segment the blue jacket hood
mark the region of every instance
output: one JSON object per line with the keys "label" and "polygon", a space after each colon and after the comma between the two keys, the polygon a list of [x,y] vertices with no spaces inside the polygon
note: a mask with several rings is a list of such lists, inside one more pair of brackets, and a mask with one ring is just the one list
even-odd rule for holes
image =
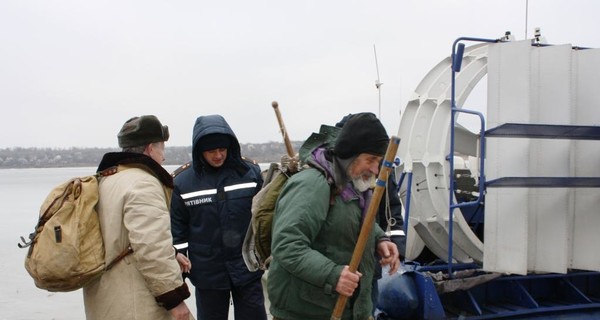
{"label": "blue jacket hood", "polygon": [[199,150],[198,145],[199,141],[205,136],[211,134],[221,134],[228,135],[231,141],[231,145],[228,149],[228,154],[225,163],[226,166],[234,166],[232,167],[244,166],[241,156],[240,146],[238,140],[230,126],[221,115],[209,115],[205,116],[199,116],[196,120],[193,131],[192,144],[192,154],[193,166],[195,170],[202,170],[206,165],[202,154]]}

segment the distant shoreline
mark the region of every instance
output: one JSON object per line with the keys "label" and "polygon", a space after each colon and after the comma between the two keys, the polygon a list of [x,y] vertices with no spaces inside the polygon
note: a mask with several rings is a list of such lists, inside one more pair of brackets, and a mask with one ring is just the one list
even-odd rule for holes
{"label": "distant shoreline", "polygon": [[[19,168],[49,168],[72,167],[96,167],[105,153],[118,151],[120,149],[110,148],[26,148],[15,147],[0,149],[0,169]],[[270,142],[266,143],[252,143],[240,144],[242,156],[260,163],[279,162],[282,155],[285,155],[285,145],[280,142]],[[164,165],[181,165],[190,161],[192,153],[191,146],[173,147],[166,146],[165,151],[165,156],[166,160]],[[299,150],[303,141],[294,141],[292,144],[295,150]]]}

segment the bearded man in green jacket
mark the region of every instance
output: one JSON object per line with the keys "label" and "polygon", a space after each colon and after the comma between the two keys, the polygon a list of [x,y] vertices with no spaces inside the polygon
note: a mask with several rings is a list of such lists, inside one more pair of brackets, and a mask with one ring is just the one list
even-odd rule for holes
{"label": "bearded man in green jacket", "polygon": [[[380,264],[390,265],[390,274],[395,272],[400,264],[397,246],[386,237],[382,229],[375,224],[369,238],[357,272],[349,272],[349,265],[372,194],[372,187],[379,171],[379,166],[390,140],[381,122],[371,113],[360,113],[355,115],[344,125],[331,146],[326,144],[308,150],[309,154],[299,155],[309,166],[289,179],[279,195],[273,222],[272,241],[272,260],[269,271],[268,292],[271,303],[270,312],[278,320],[329,319],[340,294],[349,297],[342,319],[372,319],[372,303],[371,296],[372,280],[375,268],[375,249],[382,258]],[[306,143],[314,143],[314,139],[308,139]]]}

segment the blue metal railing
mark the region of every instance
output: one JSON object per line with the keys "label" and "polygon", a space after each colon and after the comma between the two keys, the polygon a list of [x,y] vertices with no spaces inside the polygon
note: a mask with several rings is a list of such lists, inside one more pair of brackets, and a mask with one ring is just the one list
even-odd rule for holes
{"label": "blue metal railing", "polygon": [[[449,231],[448,258],[448,275],[452,278],[453,242],[453,210],[457,208],[474,205],[479,205],[484,194],[485,179],[484,170],[485,148],[485,124],[483,115],[479,112],[467,110],[461,110],[456,107],[456,73],[460,72],[465,45],[460,41],[468,41],[494,43],[501,41],[497,39],[492,39],[465,37],[462,37],[455,40],[452,47],[451,99],[450,151],[447,157],[450,167],[449,196]],[[480,138],[480,151],[479,194],[476,200],[459,204],[454,203],[454,178],[453,180],[454,166],[455,118],[457,112],[461,112],[478,115],[481,121]]]}

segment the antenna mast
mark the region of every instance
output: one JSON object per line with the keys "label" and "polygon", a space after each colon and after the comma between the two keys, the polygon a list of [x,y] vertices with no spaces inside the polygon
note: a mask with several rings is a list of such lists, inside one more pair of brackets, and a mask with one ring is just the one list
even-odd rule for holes
{"label": "antenna mast", "polygon": [[525,21],[525,34],[524,39],[527,39],[527,33],[528,17],[528,0],[526,0]]}
{"label": "antenna mast", "polygon": [[373,46],[374,50],[375,62],[376,65],[377,79],[375,82],[376,89],[378,90],[378,118],[381,118],[381,85],[384,84],[380,82],[380,78],[379,73],[377,56],[375,44]]}

